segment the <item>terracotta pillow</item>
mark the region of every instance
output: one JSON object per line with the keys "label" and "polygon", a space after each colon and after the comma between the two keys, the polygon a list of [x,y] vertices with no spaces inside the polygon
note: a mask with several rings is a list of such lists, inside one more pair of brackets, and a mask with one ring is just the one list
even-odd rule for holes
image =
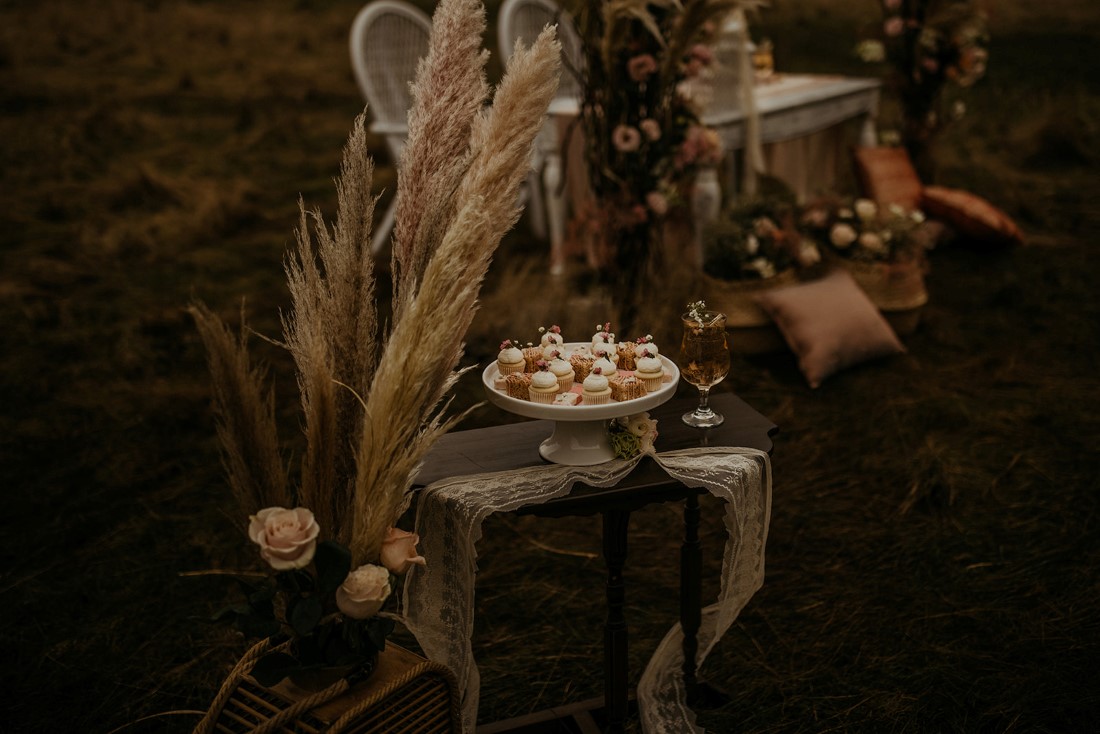
{"label": "terracotta pillow", "polygon": [[922,184],[905,149],[888,147],[858,147],[853,150],[856,175],[864,195],[882,205],[894,203],[910,210],[919,208],[921,198]]}
{"label": "terracotta pillow", "polygon": [[847,271],[837,268],[819,280],[783,288],[770,289],[757,296],[756,301],[773,320],[798,358],[800,368],[810,386],[816,388],[833,373],[871,359],[901,353],[906,350],[888,323]]}
{"label": "terracotta pillow", "polygon": [[1023,244],[1023,234],[1011,217],[983,198],[966,191],[940,186],[929,186],[924,189],[921,207],[928,216],[946,223],[961,235],[978,243],[1001,246],[1006,245]]}

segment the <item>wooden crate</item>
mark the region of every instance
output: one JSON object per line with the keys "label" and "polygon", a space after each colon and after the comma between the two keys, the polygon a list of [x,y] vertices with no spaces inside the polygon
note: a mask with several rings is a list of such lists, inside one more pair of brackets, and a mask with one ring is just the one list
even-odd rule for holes
{"label": "wooden crate", "polygon": [[[447,734],[461,732],[459,699],[454,678],[448,669],[390,643],[379,657],[377,667],[368,679],[353,686],[339,696],[299,714],[270,731],[280,734]],[[262,686],[248,675],[241,677],[213,724],[212,731],[224,734],[246,734],[266,725],[281,713],[313,693],[296,687],[286,681],[272,688]]]}

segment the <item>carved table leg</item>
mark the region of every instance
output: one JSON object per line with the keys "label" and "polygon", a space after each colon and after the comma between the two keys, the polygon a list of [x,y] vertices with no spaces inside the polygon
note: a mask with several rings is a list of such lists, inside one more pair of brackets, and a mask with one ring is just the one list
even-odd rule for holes
{"label": "carved table leg", "polygon": [[627,676],[628,661],[627,657],[628,637],[626,620],[624,615],[625,587],[623,573],[627,552],[627,533],[630,511],[611,510],[603,513],[603,551],[608,574],[606,586],[607,608],[604,643],[605,707],[607,718],[606,733],[620,734],[624,730],[628,699]]}
{"label": "carved table leg", "polygon": [[691,491],[685,500],[684,513],[684,537],[681,550],[681,577],[680,614],[683,633],[683,678],[689,701],[695,697],[696,689],[696,659],[698,648],[697,635],[701,621],[701,548],[698,535],[700,512],[698,495]]}

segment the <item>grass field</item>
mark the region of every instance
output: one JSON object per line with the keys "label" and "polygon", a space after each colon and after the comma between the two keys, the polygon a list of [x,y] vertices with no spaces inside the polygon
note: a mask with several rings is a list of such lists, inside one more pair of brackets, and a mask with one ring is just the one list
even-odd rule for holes
{"label": "grass field", "polygon": [[[5,488],[0,613],[2,732],[189,732],[245,643],[231,632],[203,621],[233,593],[223,578],[180,575],[210,568],[248,568],[255,560],[238,526],[219,462],[204,354],[185,307],[197,298],[234,321],[243,304],[254,329],[274,336],[288,301],[281,261],[292,240],[299,196],[333,216],[341,145],[363,104],[350,73],[345,39],[359,3],[342,0],[0,2],[0,391],[0,485]],[[930,303],[905,355],[847,370],[812,392],[789,353],[738,361],[721,390],[734,391],[780,426],[774,450],[775,494],[765,582],[704,671],[731,691],[733,701],[700,717],[717,732],[1090,732],[1100,723],[1100,497],[1100,392],[1096,241],[1099,232],[1100,14],[1092,0],[1001,1],[993,9],[990,72],[967,99],[970,112],[937,143],[938,181],[983,195],[1010,213],[1028,234],[1028,246],[992,253],[958,244],[931,253]],[[476,648],[483,679],[482,718],[493,720],[600,693],[603,570],[595,521],[490,520],[481,547]],[[878,17],[875,2],[777,1],[753,25],[775,41],[779,70],[860,74],[850,52],[858,25]],[[663,506],[633,516],[628,582],[632,665],[638,671],[674,616],[678,516]],[[500,249],[470,341],[469,363],[486,360],[503,333],[556,320],[533,302],[511,309],[516,292],[544,288],[545,253],[521,223]],[[298,447],[298,409],[289,359],[257,338],[253,347],[271,366],[288,453]],[[378,138],[378,190],[392,192],[394,171]],[[705,504],[705,544],[716,549],[722,526]],[[500,421],[500,413],[482,407],[467,425]],[[459,390],[460,407],[478,399],[468,380]],[[709,559],[707,592],[713,596],[718,561]]]}

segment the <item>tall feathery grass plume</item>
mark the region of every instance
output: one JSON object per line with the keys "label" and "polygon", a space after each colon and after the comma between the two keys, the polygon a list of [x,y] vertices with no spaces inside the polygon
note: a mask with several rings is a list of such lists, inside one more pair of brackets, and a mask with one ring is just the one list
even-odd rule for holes
{"label": "tall feathery grass plume", "polygon": [[378,325],[373,262],[369,246],[376,198],[372,195],[373,167],[366,145],[365,113],[357,116],[344,150],[340,176],[337,180],[338,210],[336,223],[330,232],[317,209],[308,213],[300,200],[295,252],[286,259],[285,267],[293,310],[282,319],[287,344],[297,368],[306,439],[298,501],[312,509],[319,522],[344,543],[352,535],[346,510],[351,505],[356,472],[352,447],[358,442],[362,428],[360,396],[367,394],[377,360]]}
{"label": "tall feathery grass plume", "polygon": [[212,376],[214,409],[217,421],[217,429],[229,486],[244,513],[254,512],[267,505],[290,503],[291,497],[286,469],[282,461],[277,434],[273,391],[264,387],[266,370],[251,363],[247,347],[247,330],[243,317],[239,336],[235,336],[221,319],[206,306],[196,303],[190,309],[206,351],[208,366]]}
{"label": "tall feathery grass plume", "polygon": [[[559,80],[560,50],[553,28],[547,28],[530,49],[518,48],[487,112],[481,109],[487,93],[479,44],[484,26],[484,7],[469,0],[443,0],[437,12],[428,60],[418,69],[418,134],[410,138],[399,179],[412,177],[412,183],[398,185],[406,204],[398,210],[396,228],[415,248],[398,249],[401,302],[388,335],[380,332],[370,240],[376,198],[370,195],[374,169],[366,149],[365,114],[357,117],[343,153],[336,223],[330,230],[318,210],[307,210],[301,201],[295,248],[284,261],[292,307],[283,318],[284,345],[295,362],[306,440],[299,483],[292,487],[280,456],[272,393],[264,388],[264,373],[250,364],[246,347],[208,308],[198,303],[191,308],[208,351],[221,436],[231,485],[248,514],[268,505],[305,506],[313,511],[325,536],[350,547],[355,565],[377,561],[383,539],[405,509],[408,489],[428,449],[462,417],[448,415],[444,399],[459,377],[465,335],[475,312],[481,286],[499,241],[518,218],[518,190],[529,169],[529,154]],[[450,53],[466,61],[459,72]]]}
{"label": "tall feathery grass plume", "polygon": [[480,45],[486,25],[485,10],[480,0],[442,0],[434,13],[428,55],[421,60],[411,92],[413,101],[409,114],[407,139],[399,164],[391,270],[394,274],[393,309],[397,319],[415,294],[429,255],[438,246],[455,213],[454,194],[471,160],[469,148],[471,127],[490,93],[484,72],[488,54]]}
{"label": "tall feathery grass plume", "polygon": [[[388,517],[398,512],[412,474],[433,442],[454,424],[456,418],[444,419],[437,408],[460,374],[454,371],[463,354],[465,334],[475,313],[480,288],[498,243],[519,217],[518,192],[528,172],[531,148],[558,85],[560,73],[560,48],[554,27],[547,27],[528,50],[519,43],[496,93],[492,107],[474,120],[470,145],[472,160],[455,196],[455,217],[428,261],[418,290],[390,334],[367,405],[367,426],[356,462],[360,468],[357,515],[365,519],[361,534],[352,541],[353,555],[370,557],[375,551]],[[426,422],[400,420],[401,416],[435,416]]]}

